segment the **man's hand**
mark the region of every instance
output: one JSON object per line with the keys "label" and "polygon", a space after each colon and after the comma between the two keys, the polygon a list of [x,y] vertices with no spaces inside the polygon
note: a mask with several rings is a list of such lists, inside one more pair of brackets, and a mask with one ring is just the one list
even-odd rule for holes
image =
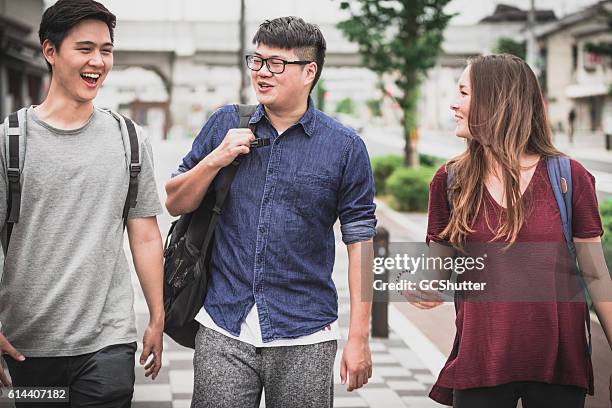
{"label": "man's hand", "polygon": [[[151,375],[152,380],[155,380],[162,366],[163,333],[163,328],[162,326],[149,323],[145,331],[143,338],[143,351],[140,357],[140,365],[144,365],[145,375],[147,377]],[[151,354],[153,354],[153,358],[145,365],[148,359]]]}
{"label": "man's hand", "polygon": [[220,168],[226,167],[235,160],[238,155],[243,154],[248,154],[250,151],[250,143],[257,138],[256,137],[249,128],[239,128],[237,129],[230,129],[219,146],[210,153],[210,163],[214,166]]}
{"label": "man's hand", "polygon": [[[24,356],[14,348],[4,335],[0,334],[0,356],[6,354],[16,360],[21,362],[25,360]],[[11,386],[11,382],[4,371],[0,363],[0,381],[3,386]]]}
{"label": "man's hand", "polygon": [[340,372],[342,384],[346,384],[348,374],[348,384],[347,391],[352,391],[359,388],[368,383],[368,379],[372,377],[372,362],[368,339],[349,339],[344,349],[340,365]]}

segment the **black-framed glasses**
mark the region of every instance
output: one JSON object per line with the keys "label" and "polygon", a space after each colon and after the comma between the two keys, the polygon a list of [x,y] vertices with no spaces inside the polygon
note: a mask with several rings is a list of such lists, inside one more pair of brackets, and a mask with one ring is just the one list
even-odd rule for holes
{"label": "black-framed glasses", "polygon": [[246,62],[249,69],[253,71],[257,71],[261,70],[265,63],[270,73],[276,74],[280,74],[284,72],[286,65],[290,64],[299,65],[305,65],[310,63],[314,61],[303,60],[291,61],[286,61],[286,60],[274,57],[275,58],[263,58],[256,55],[246,55]]}

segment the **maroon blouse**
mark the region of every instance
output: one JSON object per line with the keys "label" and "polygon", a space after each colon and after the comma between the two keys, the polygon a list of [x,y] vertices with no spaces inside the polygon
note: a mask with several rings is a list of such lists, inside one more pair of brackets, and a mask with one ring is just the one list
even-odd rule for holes
{"label": "maroon blouse", "polygon": [[[543,301],[533,302],[504,301],[456,302],[456,335],[452,351],[429,395],[440,404],[453,405],[453,389],[462,389],[494,386],[516,381],[531,381],[578,386],[593,394],[593,378],[591,360],[587,351],[584,302]],[[565,245],[559,212],[548,177],[545,160],[541,159],[522,198],[526,211],[526,218],[517,238],[517,242],[556,242]],[[572,180],[573,237],[586,238],[601,236],[603,232],[597,202],[594,177],[578,162],[571,160]],[[443,165],[435,175],[430,185],[429,210],[427,241],[444,242],[437,236],[448,223],[450,211],[447,196],[447,170]],[[468,235],[467,242],[488,242],[496,235],[488,228],[482,208],[473,225],[474,232]],[[504,209],[485,191],[485,203],[489,226],[498,225]],[[556,260],[538,259],[539,267],[546,266],[545,262],[550,262],[549,270],[554,271]],[[529,279],[514,279],[525,285],[532,285]],[[489,273],[501,270],[498,265]]]}

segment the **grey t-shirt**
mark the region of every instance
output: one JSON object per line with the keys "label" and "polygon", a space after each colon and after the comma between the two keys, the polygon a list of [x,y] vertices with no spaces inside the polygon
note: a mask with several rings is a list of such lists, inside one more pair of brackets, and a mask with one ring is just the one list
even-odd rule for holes
{"label": "grey t-shirt", "polygon": [[[19,222],[14,226],[0,285],[0,319],[3,333],[14,346],[27,357],[68,356],[93,352],[109,345],[137,341],[130,272],[123,248],[123,226],[122,213],[129,182],[125,149],[118,121],[107,112],[96,109],[88,122],[78,130],[59,130],[41,121],[30,107],[27,112],[27,136],[22,178],[21,212]],[[142,169],[139,176],[137,206],[130,210],[129,218],[155,216],[162,212],[154,178],[151,145],[139,129]],[[0,221],[4,226],[7,216],[7,189],[4,128],[0,124]]]}

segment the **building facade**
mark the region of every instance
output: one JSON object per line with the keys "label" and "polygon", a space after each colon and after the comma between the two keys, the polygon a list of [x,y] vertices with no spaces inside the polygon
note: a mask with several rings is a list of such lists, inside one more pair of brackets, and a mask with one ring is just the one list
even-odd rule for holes
{"label": "building facade", "polygon": [[[457,95],[457,83],[469,57],[494,53],[499,39],[508,38],[518,42],[522,42],[528,17],[527,11],[508,5],[499,4],[491,15],[485,17],[479,23],[472,25],[449,25],[444,32],[444,40],[441,53],[434,68],[429,71],[421,89],[421,99],[419,107],[420,126],[423,131],[450,131],[455,128],[454,114],[450,111],[450,105]],[[536,10],[536,19],[539,24],[556,21],[556,16],[552,10]]]}
{"label": "building facade", "polygon": [[602,1],[576,13],[571,14],[552,24],[542,27],[538,32],[538,39],[545,61],[545,92],[548,105],[549,119],[554,130],[568,132],[572,121],[574,129],[574,140],[595,135],[604,144],[603,133],[612,133],[609,122],[612,118],[612,58],[588,52],[588,44],[605,42],[612,43],[612,30],[610,26],[612,15],[612,0]]}
{"label": "building facade", "polygon": [[41,54],[37,32],[44,6],[43,0],[0,0],[0,117],[3,118],[11,112],[28,105],[40,103],[44,97],[48,76],[47,66]]}

